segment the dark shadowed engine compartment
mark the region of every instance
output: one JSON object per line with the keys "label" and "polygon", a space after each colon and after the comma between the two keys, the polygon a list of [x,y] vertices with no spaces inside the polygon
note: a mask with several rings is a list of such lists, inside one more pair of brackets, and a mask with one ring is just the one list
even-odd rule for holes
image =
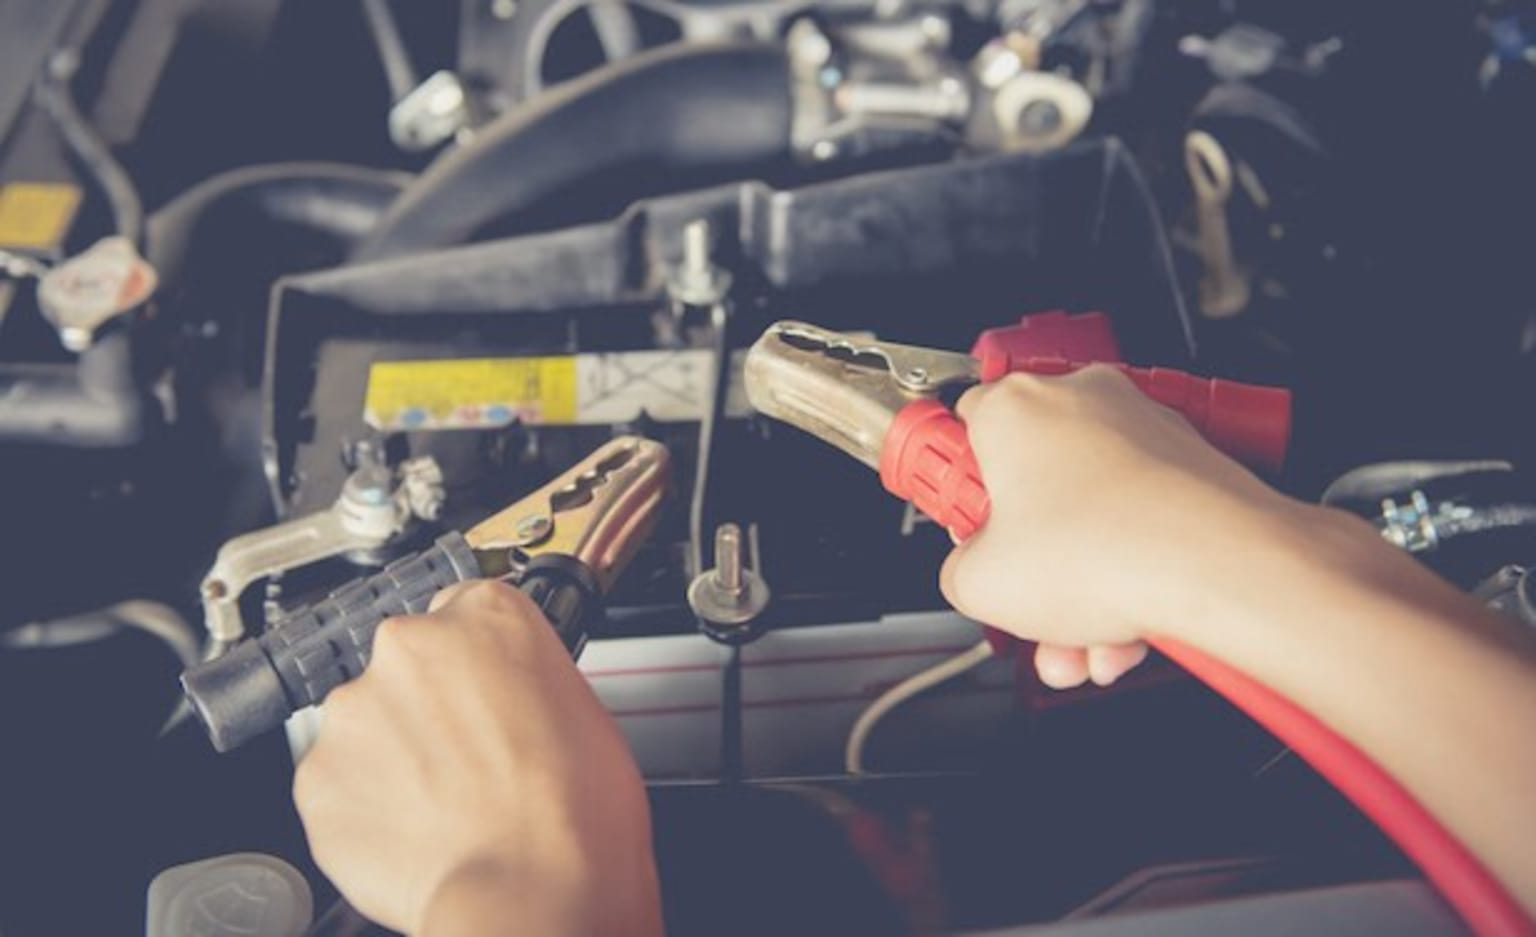
{"label": "dark shadowed engine compartment", "polygon": [[[893,719],[870,774],[843,776],[841,739],[860,708],[899,678],[975,638],[936,589],[947,533],[880,489],[869,470],[817,440],[753,413],[741,389],[740,358],[769,324],[784,318],[962,352],[984,331],[1045,310],[1107,314],[1127,359],[1291,388],[1294,438],[1279,488],[1356,511],[1458,585],[1528,622],[1536,510],[1521,406],[1532,390],[1536,294],[1529,272],[1536,231],[1536,7],[1513,0],[1435,4],[1138,0],[718,2],[139,0],[0,0],[0,739],[0,934],[132,932],[160,869],[226,852],[270,851],[308,875],[321,913],[336,898],[308,858],[289,797],[293,755],[277,735],[223,758],[176,709],[178,671],[241,635],[516,501],[620,433],[652,438],[671,452],[673,484],[657,527],[615,589],[584,666],[626,731],[652,786],[669,919],[675,933],[934,933],[1052,921],[1075,909],[1190,904],[1143,881],[1101,906],[1089,902],[1140,869],[1179,867],[1204,898],[1400,877],[1405,861],[1295,757],[1164,661],[1117,688],[1048,693],[1025,668],[1000,660]],[[744,648],[708,638],[687,595],[729,522],[774,597]],[[386,529],[314,551],[249,552],[247,535],[323,516],[363,477],[398,511]],[[1022,888],[998,878],[1004,854],[1029,872]],[[1074,825],[1076,810],[1105,801],[1125,806]],[[299,754],[314,724],[289,726]],[[1019,800],[1060,806],[1006,815]]]}

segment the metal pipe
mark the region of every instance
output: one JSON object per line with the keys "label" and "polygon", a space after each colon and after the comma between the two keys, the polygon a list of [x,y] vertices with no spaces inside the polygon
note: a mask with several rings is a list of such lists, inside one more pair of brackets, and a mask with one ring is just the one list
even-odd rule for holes
{"label": "metal pipe", "polygon": [[80,162],[101,190],[111,209],[116,232],[137,245],[142,235],[144,212],[139,194],[127,172],[114,156],[105,142],[79,110],[68,84],[79,69],[79,55],[75,49],[60,49],[51,57],[44,75],[35,87],[35,99],[52,120],[72,153]]}
{"label": "metal pipe", "polygon": [[573,80],[511,110],[479,130],[470,142],[442,154],[401,196],[352,259],[368,262],[463,243],[489,224],[522,211],[601,172],[629,166],[646,166],[650,178],[674,178],[689,172],[761,164],[789,152],[792,87],[785,52],[777,44],[736,42],[715,44],[663,46]]}
{"label": "metal pipe", "polygon": [[392,101],[399,101],[419,85],[420,81],[388,0],[362,0],[363,12],[378,52],[390,91]]}

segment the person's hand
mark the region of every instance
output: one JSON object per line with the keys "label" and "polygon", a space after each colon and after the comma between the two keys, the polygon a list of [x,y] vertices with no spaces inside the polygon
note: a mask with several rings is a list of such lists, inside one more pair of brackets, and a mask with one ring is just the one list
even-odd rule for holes
{"label": "person's hand", "polygon": [[1144,636],[1165,629],[1198,600],[1207,559],[1216,551],[1240,550],[1255,518],[1289,510],[1292,504],[1204,441],[1179,414],[1148,399],[1112,367],[1091,367],[1060,377],[1015,376],[970,390],[957,405],[993,504],[987,526],[952,552],[940,576],[944,594],[958,610],[973,618],[1039,644],[1035,664],[1043,683],[1064,689],[1087,681],[1108,685],[1145,658]]}
{"label": "person's hand", "polygon": [[661,934],[661,917],[646,793],[626,742],[537,608],[520,591],[496,582],[474,582],[443,592],[428,615],[388,619],[377,631],[371,664],[360,678],[329,695],[319,739],[297,770],[293,792],[316,862],[357,910],[387,927],[413,934]]}

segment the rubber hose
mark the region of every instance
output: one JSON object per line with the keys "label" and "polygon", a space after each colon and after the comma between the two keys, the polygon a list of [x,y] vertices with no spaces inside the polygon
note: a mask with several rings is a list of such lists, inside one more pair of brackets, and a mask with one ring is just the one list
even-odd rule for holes
{"label": "rubber hose", "polygon": [[1376,505],[1384,498],[1403,495],[1413,489],[1443,480],[1472,475],[1508,475],[1515,470],[1511,463],[1497,460],[1451,461],[1410,460],[1368,464],[1347,471],[1328,485],[1319,500],[1325,505],[1340,505],[1351,501]]}
{"label": "rubber hose", "polygon": [[79,50],[65,49],[55,52],[49,61],[46,74],[35,86],[35,99],[50,118],[71,152],[100,189],[110,209],[116,233],[137,245],[143,233],[144,214],[141,198],[130,176],[94,127],[82,113],[74,98],[70,83],[79,67]]}
{"label": "rubber hose", "polygon": [[135,381],[130,331],[120,327],[104,332],[75,364],[0,364],[0,441],[39,443],[90,448],[128,447],[142,440],[149,426],[161,418],[157,403]]}
{"label": "rubber hose", "polygon": [[[210,178],[174,198],[149,218],[145,229],[147,258],[160,274],[160,295],[168,293],[208,221],[227,208],[247,205],[257,217],[316,230],[347,245],[355,242],[374,225],[411,177],[404,174],[339,164],[291,163],[244,168]],[[131,329],[120,325],[104,331],[75,364],[0,364],[0,440],[88,447],[118,447],[136,444],[160,418],[159,407],[135,377]]]}
{"label": "rubber hose", "polygon": [[786,55],[779,45],[734,42],[717,44],[663,46],[583,76],[511,110],[483,128],[464,146],[446,152],[406,189],[352,259],[370,261],[464,243],[486,225],[605,170],[634,166],[674,173],[754,165],[787,153],[790,143],[791,83]]}
{"label": "rubber hose", "polygon": [[1195,676],[1271,732],[1330,782],[1370,819],[1414,862],[1478,937],[1528,937],[1536,932],[1536,925],[1501,882],[1407,790],[1363,751],[1294,703],[1227,664],[1179,641],[1153,638],[1151,645]]}
{"label": "rubber hose", "polygon": [[1434,524],[1438,541],[1442,545],[1449,541],[1470,536],[1528,528],[1536,528],[1536,505],[1525,503],[1498,503],[1496,504],[1468,505],[1469,511],[1465,516],[1453,516],[1436,520]]}
{"label": "rubber hose", "polygon": [[146,257],[159,274],[163,286],[176,282],[189,253],[211,221],[226,211],[241,210],[265,221],[301,226],[351,246],[371,230],[412,178],[409,174],[346,164],[317,162],[291,162],[247,167],[216,175],[188,189],[153,213],[147,221]]}

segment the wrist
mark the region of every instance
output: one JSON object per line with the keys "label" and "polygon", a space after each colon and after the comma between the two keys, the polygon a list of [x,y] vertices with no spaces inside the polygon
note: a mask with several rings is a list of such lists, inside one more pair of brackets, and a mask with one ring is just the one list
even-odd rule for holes
{"label": "wrist", "polygon": [[583,928],[578,916],[582,896],[566,883],[550,881],[550,876],[539,871],[518,868],[515,864],[499,857],[485,856],[463,861],[447,874],[431,892],[414,933],[420,937],[468,937],[472,935],[508,935],[534,933],[557,935],[582,933]]}
{"label": "wrist", "polygon": [[1254,620],[1253,610],[1272,606],[1283,607],[1302,590],[1315,587],[1322,579],[1362,579],[1366,566],[1382,553],[1394,552],[1369,525],[1352,515],[1275,494],[1261,499],[1226,500],[1202,511],[1217,522],[1192,536],[1197,543],[1192,549],[1176,551],[1176,567],[1159,571],[1163,601],[1154,603],[1154,613],[1145,625],[1150,637],[1167,637],[1198,646],[1241,639],[1242,624]]}
{"label": "wrist", "polygon": [[1273,628],[1276,622],[1294,622],[1290,612],[1296,596],[1336,596],[1339,591],[1372,591],[1391,578],[1396,565],[1409,560],[1384,541],[1375,529],[1358,517],[1336,510],[1276,495],[1271,499],[1234,506],[1226,514],[1222,531],[1197,558],[1195,566],[1186,572],[1175,613],[1164,618],[1150,634],[1172,638],[1218,654],[1252,642],[1255,629]]}
{"label": "wrist", "polygon": [[[596,850],[561,858],[559,850],[542,850],[539,861],[530,865],[510,856],[483,855],[460,863],[433,889],[413,934],[419,937],[494,937],[540,933],[549,937],[611,935],[660,935],[663,931],[654,861],[648,844],[618,871],[592,866],[588,860],[598,857]],[[616,858],[603,854],[604,861]]]}

